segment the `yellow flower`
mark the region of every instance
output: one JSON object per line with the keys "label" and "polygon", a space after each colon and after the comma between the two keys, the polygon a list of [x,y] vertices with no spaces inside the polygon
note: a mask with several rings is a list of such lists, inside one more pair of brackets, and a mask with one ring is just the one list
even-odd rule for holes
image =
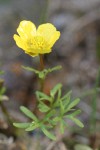
{"label": "yellow flower", "polygon": [[48,23],[40,25],[37,29],[36,31],[36,26],[30,21],[23,20],[25,21],[21,21],[18,28],[17,27],[17,31],[19,35],[14,34],[14,40],[15,40],[18,47],[22,48],[25,52],[26,53],[34,57],[35,56],[39,55],[40,54],[50,53],[52,51],[52,47],[59,38],[60,36],[60,32],[56,30],[56,29],[53,24]]}

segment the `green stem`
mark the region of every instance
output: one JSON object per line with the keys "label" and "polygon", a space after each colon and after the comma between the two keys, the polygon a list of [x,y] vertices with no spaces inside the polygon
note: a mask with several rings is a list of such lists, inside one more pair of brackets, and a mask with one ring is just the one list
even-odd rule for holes
{"label": "green stem", "polygon": [[[39,55],[40,59],[40,71],[43,71],[44,69],[44,64],[43,55],[41,54]],[[41,79],[40,80],[40,91],[43,92],[44,87],[44,83],[45,79],[43,78]]]}

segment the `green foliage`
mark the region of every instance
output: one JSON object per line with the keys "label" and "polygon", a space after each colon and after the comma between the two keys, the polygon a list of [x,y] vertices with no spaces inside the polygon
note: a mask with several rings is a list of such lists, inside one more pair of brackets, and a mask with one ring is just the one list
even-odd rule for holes
{"label": "green foliage", "polygon": [[20,109],[25,115],[31,119],[33,119],[35,121],[39,120],[37,118],[30,110],[23,106],[21,106]]}
{"label": "green foliage", "polygon": [[62,90],[61,92],[62,86],[62,84],[58,84],[50,91],[50,95],[46,95],[45,93],[38,91],[37,90],[36,95],[38,102],[38,108],[41,113],[43,113],[43,115],[42,119],[38,117],[34,114],[27,108],[23,106],[20,107],[20,109],[26,116],[32,120],[31,122],[25,123],[14,123],[13,125],[16,127],[25,129],[27,131],[31,131],[38,128],[48,137],[53,140],[57,139],[56,138],[56,137],[52,132],[50,129],[53,129],[57,124],[60,125],[60,129],[61,133],[64,133],[64,130],[67,124],[66,123],[66,118],[71,120],[75,122],[79,127],[84,127],[83,123],[78,119],[76,118],[78,114],[80,114],[81,111],[80,110],[76,110],[74,107],[78,104],[80,100],[78,99],[74,99],[76,100],[71,101],[71,91],[66,94],[63,97],[62,94]]}
{"label": "green foliage", "polygon": [[54,68],[45,69],[41,71],[34,69],[34,68],[22,66],[22,68],[28,71],[34,72],[38,77],[38,78],[42,79],[46,79],[45,78],[48,74],[49,73],[53,72],[54,71],[59,70],[63,67],[59,66],[53,67]]}

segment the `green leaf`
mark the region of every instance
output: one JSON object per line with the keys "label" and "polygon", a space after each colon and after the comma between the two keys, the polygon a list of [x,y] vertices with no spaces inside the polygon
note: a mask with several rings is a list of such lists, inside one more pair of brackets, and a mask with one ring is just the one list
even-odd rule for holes
{"label": "green leaf", "polygon": [[34,73],[38,74],[39,72],[39,71],[35,69],[30,67],[22,66],[22,68],[28,71],[34,72]]}
{"label": "green leaf", "polygon": [[61,97],[62,92],[60,88],[58,91],[58,92],[57,100],[58,102]]}
{"label": "green leaf", "polygon": [[68,99],[69,101],[70,97],[70,96],[72,92],[72,91],[70,91],[64,95],[61,99],[63,102],[63,100],[67,100]]}
{"label": "green leaf", "polygon": [[[70,95],[72,91],[70,91],[61,98],[60,99],[61,94],[60,95],[59,97],[59,90],[58,92],[58,98],[56,99],[60,100],[59,99],[62,101],[64,108],[66,108],[70,101]],[[59,107],[59,101],[56,101],[54,104],[54,107]]]}
{"label": "green leaf", "polygon": [[67,118],[69,118],[70,119],[80,127],[83,128],[84,126],[84,124],[78,119],[71,116]]}
{"label": "green leaf", "polygon": [[40,126],[39,123],[31,123],[31,124],[27,129],[26,127],[25,131],[32,131],[39,127]]}
{"label": "green leaf", "polygon": [[73,108],[75,106],[80,102],[80,99],[78,98],[76,99],[68,105],[66,109],[67,111],[66,112]]}
{"label": "green leaf", "polygon": [[50,117],[55,116],[53,115],[57,112],[54,110],[53,110],[48,113],[46,115],[44,119],[44,120],[48,120]]}
{"label": "green leaf", "polygon": [[20,109],[25,115],[33,120],[38,121],[37,117],[27,108],[23,106],[21,106]]}
{"label": "green leaf", "polygon": [[61,120],[61,117],[56,116],[58,117],[53,118],[53,121],[57,122]]}
{"label": "green leaf", "polygon": [[66,124],[64,120],[61,120],[60,125],[60,130],[63,135],[64,131]]}
{"label": "green leaf", "polygon": [[52,121],[57,124],[57,121],[58,123],[61,119],[61,118],[57,116],[58,117],[53,118]]}
{"label": "green leaf", "polygon": [[53,140],[56,140],[56,137],[43,126],[42,125],[41,129],[45,135],[49,138]]}
{"label": "green leaf", "polygon": [[50,97],[44,93],[39,91],[37,91],[36,94],[38,100],[41,101],[46,100],[50,102],[51,101],[51,97]]}
{"label": "green leaf", "polygon": [[63,67],[60,65],[58,66],[56,66],[52,68],[49,68],[48,71],[51,72],[58,70],[59,70]]}
{"label": "green leaf", "polygon": [[81,112],[81,110],[77,110],[72,113],[65,116],[67,117],[68,116],[70,116],[74,117],[80,114]]}
{"label": "green leaf", "polygon": [[29,127],[31,123],[13,123],[14,126],[18,128],[25,128]]}
{"label": "green leaf", "polygon": [[88,146],[82,144],[79,144],[75,145],[75,150],[94,150],[92,149]]}
{"label": "green leaf", "polygon": [[60,108],[61,115],[65,114],[64,113],[64,106],[61,100],[59,100]]}
{"label": "green leaf", "polygon": [[54,127],[55,125],[56,127],[57,122],[56,122],[51,119],[52,120],[48,120],[48,123]]}
{"label": "green leaf", "polygon": [[39,110],[42,112],[46,112],[50,110],[50,109],[47,105],[42,102],[38,105]]}
{"label": "green leaf", "polygon": [[64,95],[61,99],[63,103],[64,107],[65,108],[66,108],[70,101],[71,93],[73,91],[69,91],[68,93]]}
{"label": "green leaf", "polygon": [[55,94],[59,91],[58,90],[62,88],[62,84],[58,83],[60,84],[58,84],[50,91],[50,95],[54,98]]}

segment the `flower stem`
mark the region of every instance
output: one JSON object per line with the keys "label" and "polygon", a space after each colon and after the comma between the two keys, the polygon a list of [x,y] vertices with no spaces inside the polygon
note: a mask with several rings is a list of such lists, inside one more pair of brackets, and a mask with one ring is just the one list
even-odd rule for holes
{"label": "flower stem", "polygon": [[[39,55],[40,63],[40,67],[39,65],[40,69],[39,67],[40,71],[42,71],[44,70],[44,64],[43,55],[41,54]],[[43,92],[44,88],[44,84],[45,78],[39,78],[40,87],[40,91]],[[38,102],[37,100],[35,106],[33,113],[34,111],[34,114],[38,115],[37,114],[37,110]]]}
{"label": "flower stem", "polygon": [[[43,71],[44,69],[44,62],[43,55],[41,54],[39,55],[40,59],[40,71]],[[44,88],[44,83],[45,79],[43,78],[41,78],[40,81],[40,91],[43,92]]]}
{"label": "flower stem", "polygon": [[45,57],[41,54],[39,55],[40,59],[40,70],[42,71],[44,68],[44,62],[43,57]]}

